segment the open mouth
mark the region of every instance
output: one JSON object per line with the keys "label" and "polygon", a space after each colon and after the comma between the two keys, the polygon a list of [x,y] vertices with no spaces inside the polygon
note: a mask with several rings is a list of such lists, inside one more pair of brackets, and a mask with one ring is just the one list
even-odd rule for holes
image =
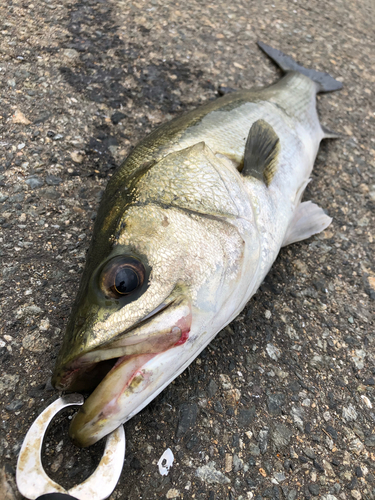
{"label": "open mouth", "polygon": [[184,297],[175,300],[163,308],[158,308],[153,315],[149,315],[140,323],[111,342],[79,357],[68,367],[57,385],[60,390],[89,390],[95,388],[72,422],[70,434],[75,443],[82,446],[89,446],[127,420],[129,413],[133,415],[143,407],[138,403],[150,398],[155,382],[152,369],[148,368],[149,362],[174,348],[182,345],[188,340],[192,319],[190,303]]}

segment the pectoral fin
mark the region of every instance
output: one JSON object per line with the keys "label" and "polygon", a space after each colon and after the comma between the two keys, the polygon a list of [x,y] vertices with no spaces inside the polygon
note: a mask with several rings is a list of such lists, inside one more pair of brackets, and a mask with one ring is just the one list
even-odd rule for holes
{"label": "pectoral fin", "polygon": [[260,119],[253,123],[249,133],[245,147],[244,158],[244,165],[241,173],[245,176],[251,176],[263,181],[269,186],[276,172],[280,145],[279,137],[271,126],[264,120]]}
{"label": "pectoral fin", "polygon": [[332,218],[325,214],[325,212],[317,205],[309,201],[300,204],[297,208],[295,212],[283,241],[282,246],[283,247],[288,245],[308,238],[315,234],[319,233],[325,229],[330,225]]}

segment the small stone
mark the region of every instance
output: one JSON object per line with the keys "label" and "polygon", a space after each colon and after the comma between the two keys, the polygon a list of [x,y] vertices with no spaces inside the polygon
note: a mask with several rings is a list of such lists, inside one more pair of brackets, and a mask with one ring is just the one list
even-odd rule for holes
{"label": "small stone", "polygon": [[313,460],[313,464],[317,471],[321,473],[324,473],[325,471],[324,467],[318,462],[315,460]]}
{"label": "small stone", "polygon": [[54,175],[47,175],[46,177],[46,181],[47,185],[51,186],[55,186],[61,184],[62,180],[61,178]]}
{"label": "small stone", "polygon": [[281,472],[279,472],[274,474],[274,477],[279,483],[284,481],[286,478],[285,474]]}
{"label": "small stone", "polygon": [[[347,481],[351,481],[352,477],[352,473],[350,471],[346,471],[342,474],[342,478]],[[352,490],[354,487],[355,486],[352,486]]]}
{"label": "small stone", "polygon": [[354,423],[353,426],[353,430],[356,435],[362,440],[366,439],[365,438],[365,436],[360,426],[356,423]]}
{"label": "small stone", "polygon": [[259,446],[253,443],[250,443],[248,446],[248,448],[250,455],[257,456],[261,455],[260,454],[260,450]]}
{"label": "small stone", "polygon": [[258,437],[259,443],[259,447],[262,454],[263,454],[266,452],[268,445],[268,440],[269,428],[263,428],[259,433],[259,439]]}
{"label": "small stone", "polygon": [[268,410],[271,415],[279,415],[281,414],[282,406],[284,405],[285,401],[285,395],[281,393],[275,393],[277,394],[272,394],[268,396],[267,402]]}
{"label": "small stone", "polygon": [[174,499],[179,497],[180,495],[180,494],[179,490],[173,488],[167,491],[166,498],[169,499]]}
{"label": "small stone", "polygon": [[291,438],[293,434],[293,433],[286,425],[277,423],[274,428],[271,435],[271,438],[277,450],[279,451],[290,443]]}
{"label": "small stone", "polygon": [[211,398],[216,394],[219,388],[218,385],[214,379],[210,379],[206,389],[207,391],[208,397]]}
{"label": "small stone", "polygon": [[266,310],[265,313],[265,317],[266,319],[270,319],[272,315],[270,310]]}
{"label": "small stone", "polygon": [[325,471],[326,475],[330,476],[331,477],[335,477],[335,474],[330,463],[325,460],[323,460],[323,464]]}
{"label": "small stone", "polygon": [[333,492],[338,494],[341,490],[341,486],[340,484],[336,482],[336,484],[335,482],[332,488]]}
{"label": "small stone", "polygon": [[284,468],[288,473],[292,471],[293,471],[294,467],[293,462],[290,460],[285,460],[283,464]]}
{"label": "small stone", "polygon": [[360,439],[356,438],[351,441],[349,445],[349,450],[357,454],[358,455],[363,451],[364,447],[364,446]]}
{"label": "small stone", "polygon": [[21,307],[16,311],[15,315],[16,319],[20,319],[29,317],[33,317],[38,315],[44,311],[36,305],[31,305],[29,306],[25,306]]}
{"label": "small stone", "polygon": [[51,469],[54,473],[55,472],[61,467],[63,460],[64,457],[63,454],[59,453],[56,457],[54,461],[53,461],[51,465]]}
{"label": "small stone", "polygon": [[338,436],[338,434],[336,430],[330,425],[327,425],[325,429],[327,429],[326,430],[334,440],[337,440]]}
{"label": "small stone", "polygon": [[48,318],[44,318],[46,319],[41,320],[39,327],[40,330],[42,331],[46,331],[48,330],[50,326],[50,322]]}
{"label": "small stone", "polygon": [[126,118],[126,115],[124,113],[116,111],[111,117],[111,120],[114,125],[117,125],[122,119]]}
{"label": "small stone", "polygon": [[361,468],[362,467],[357,466],[355,469],[355,472],[356,476],[360,478],[364,476],[363,472]]}
{"label": "small stone", "polygon": [[323,413],[323,417],[325,421],[327,421],[331,420],[331,416],[329,412],[327,411]]}
{"label": "small stone", "polygon": [[256,461],[254,457],[250,457],[248,461],[249,466],[254,467],[256,465]]}
{"label": "small stone", "polygon": [[13,123],[26,125],[30,125],[32,122],[26,118],[24,114],[19,110],[17,109],[12,117],[12,119]]}
{"label": "small stone", "polygon": [[303,451],[307,457],[313,460],[316,458],[316,455],[313,449],[311,448],[304,448]]}
{"label": "small stone", "polygon": [[230,405],[234,405],[238,403],[238,402],[241,398],[241,393],[238,388],[234,388],[224,392],[224,395],[226,399],[229,403]]}
{"label": "small stone", "polygon": [[314,355],[310,360],[309,362],[310,366],[317,370],[317,371],[321,371],[328,368],[332,365],[332,360],[330,356],[324,355]]}
{"label": "small stone", "polygon": [[199,443],[200,442],[198,437],[196,434],[192,434],[189,440],[186,444],[186,448],[190,450],[196,447]]}
{"label": "small stone", "polygon": [[53,140],[56,141],[62,139],[64,136],[61,134],[56,134],[53,136]]}
{"label": "small stone", "polygon": [[287,496],[287,500],[295,500],[297,496],[297,490],[293,489],[292,489],[288,492]]}
{"label": "small stone", "polygon": [[314,483],[310,483],[308,486],[308,489],[313,496],[318,496],[320,491],[320,486],[318,484]]}
{"label": "small stone", "polygon": [[362,498],[362,497],[361,493],[357,490],[352,490],[351,493],[352,498],[354,498],[356,500],[361,500]]}
{"label": "small stone", "polygon": [[225,374],[220,374],[220,381],[222,386],[224,390],[229,390],[233,388],[233,386],[232,384],[229,376]]}
{"label": "small stone", "polygon": [[84,157],[82,153],[77,151],[74,151],[70,153],[71,158],[73,161],[74,162],[79,164],[83,162]]}
{"label": "small stone", "polygon": [[4,393],[8,391],[14,391],[19,381],[19,375],[14,375],[10,374],[2,373],[0,380],[0,394]]}
{"label": "small stone", "polygon": [[371,408],[373,407],[371,402],[367,396],[363,395],[361,395],[361,398],[365,404],[369,409],[373,409]]}
{"label": "small stone", "polygon": [[74,49],[66,49],[62,51],[64,57],[73,61],[78,59],[79,57],[79,52]]}
{"label": "small stone", "polygon": [[180,405],[179,412],[179,420],[176,433],[176,438],[179,439],[186,434],[186,433],[190,428],[194,427],[198,413],[198,406],[194,403],[184,403]]}
{"label": "small stone", "polygon": [[[9,201],[12,202],[16,202],[17,204],[21,203],[24,199],[24,193],[17,193],[9,198]],[[17,210],[22,209],[22,206],[20,207],[16,205]]]}
{"label": "small stone", "polygon": [[36,332],[25,336],[22,341],[22,346],[29,351],[39,353],[44,352],[50,347],[50,343],[48,339],[44,337],[42,337],[38,331],[34,331]]}
{"label": "small stone", "polygon": [[218,471],[215,467],[215,462],[209,462],[208,464],[203,466],[196,469],[196,476],[206,483],[211,484],[226,484],[230,483],[230,479],[225,476],[222,472]]}
{"label": "small stone", "polygon": [[237,456],[239,455],[234,454],[233,459],[233,470],[234,472],[238,472],[239,470],[243,469],[243,461],[242,459]]}
{"label": "small stone", "polygon": [[267,355],[268,353],[269,357],[275,361],[278,361],[281,355],[281,353],[280,349],[279,349],[272,344],[268,343],[266,347]]}
{"label": "small stone", "polygon": [[44,180],[39,177],[35,175],[36,176],[31,176],[26,179],[26,183],[31,189],[35,189],[39,188],[44,185]]}
{"label": "small stone", "polygon": [[266,499],[274,498],[274,491],[272,487],[268,487],[270,488],[266,488],[262,493],[262,498],[268,498]]}
{"label": "small stone", "polygon": [[241,409],[239,410],[238,419],[238,423],[239,427],[243,428],[245,427],[249,427],[249,426],[253,420],[255,415],[255,408],[254,406],[247,409]]}
{"label": "small stone", "polygon": [[375,446],[375,434],[373,434],[371,435],[365,439],[365,444],[367,447],[374,448]]}
{"label": "small stone", "polygon": [[359,370],[363,369],[364,365],[364,361],[365,359],[366,353],[364,350],[360,349],[356,349],[355,351],[355,355],[351,357],[357,369]]}
{"label": "small stone", "polygon": [[374,377],[369,377],[371,378],[367,378],[364,382],[364,384],[369,386],[373,386],[375,385],[375,381]]}
{"label": "small stone", "polygon": [[5,409],[8,411],[16,411],[23,407],[24,403],[23,401],[19,400],[14,400],[9,404],[5,406]]}
{"label": "small stone", "polygon": [[224,413],[224,409],[220,401],[215,401],[213,406],[215,411],[218,413],[222,414]]}
{"label": "small stone", "polygon": [[[46,199],[55,200],[59,199],[61,195],[60,194],[54,187],[49,186],[49,187],[40,190],[40,196]],[[75,206],[74,209],[76,208]]]}
{"label": "small stone", "polygon": [[343,407],[342,411],[342,415],[345,420],[348,421],[354,421],[356,420],[358,415],[353,405],[351,404],[350,403],[348,407]]}

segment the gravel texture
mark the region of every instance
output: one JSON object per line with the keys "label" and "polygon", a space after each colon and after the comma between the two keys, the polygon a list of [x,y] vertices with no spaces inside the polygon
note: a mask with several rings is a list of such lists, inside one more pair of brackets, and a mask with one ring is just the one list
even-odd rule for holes
{"label": "gravel texture", "polygon": [[[121,479],[111,499],[301,499],[375,499],[375,338],[374,321],[375,279],[374,254],[375,161],[374,66],[375,15],[372,0],[308,1],[302,0],[209,2],[157,0],[132,2],[128,0],[10,0],[0,3],[0,64],[1,86],[0,135],[0,228],[1,236],[0,413],[0,497],[13,499],[16,461],[23,438],[34,418],[58,396],[48,383],[84,262],[97,206],[109,176],[134,145],[155,126],[218,96],[218,88],[238,89],[270,84],[281,75],[254,44],[259,39],[297,58],[303,65],[328,72],[344,81],[344,90],[318,98],[322,123],[344,134],[343,139],[323,143],[305,196],[327,209],[334,222],[322,235],[284,249],[257,294],[232,324],[222,331],[193,364],[153,402],[126,425],[127,455]],[[56,420],[47,440],[43,461],[50,475],[67,486],[83,480],[97,466],[102,450],[102,443],[80,453],[67,440],[68,413]],[[159,475],[157,461],[168,446],[176,458],[168,477]]]}

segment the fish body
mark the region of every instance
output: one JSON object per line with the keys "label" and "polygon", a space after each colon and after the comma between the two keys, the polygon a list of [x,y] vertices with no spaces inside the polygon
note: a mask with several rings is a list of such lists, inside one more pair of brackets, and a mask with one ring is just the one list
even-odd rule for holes
{"label": "fish body", "polygon": [[275,84],[263,89],[245,90],[227,95],[166,124],[153,132],[138,145],[110,180],[100,206],[82,280],[53,376],[53,385],[62,390],[95,389],[73,421],[70,432],[75,442],[82,446],[90,445],[133,416],[145,406],[191,363],[220,330],[238,315],[261,284],[282,246],[308,237],[326,228],[331,220],[320,208],[310,202],[301,203],[301,197],[309,179],[321,139],[331,136],[320,124],[316,109],[317,91],[336,90],[341,85],[330,77],[316,72],[309,73],[281,53],[264,45],[263,48],[287,73]]}

